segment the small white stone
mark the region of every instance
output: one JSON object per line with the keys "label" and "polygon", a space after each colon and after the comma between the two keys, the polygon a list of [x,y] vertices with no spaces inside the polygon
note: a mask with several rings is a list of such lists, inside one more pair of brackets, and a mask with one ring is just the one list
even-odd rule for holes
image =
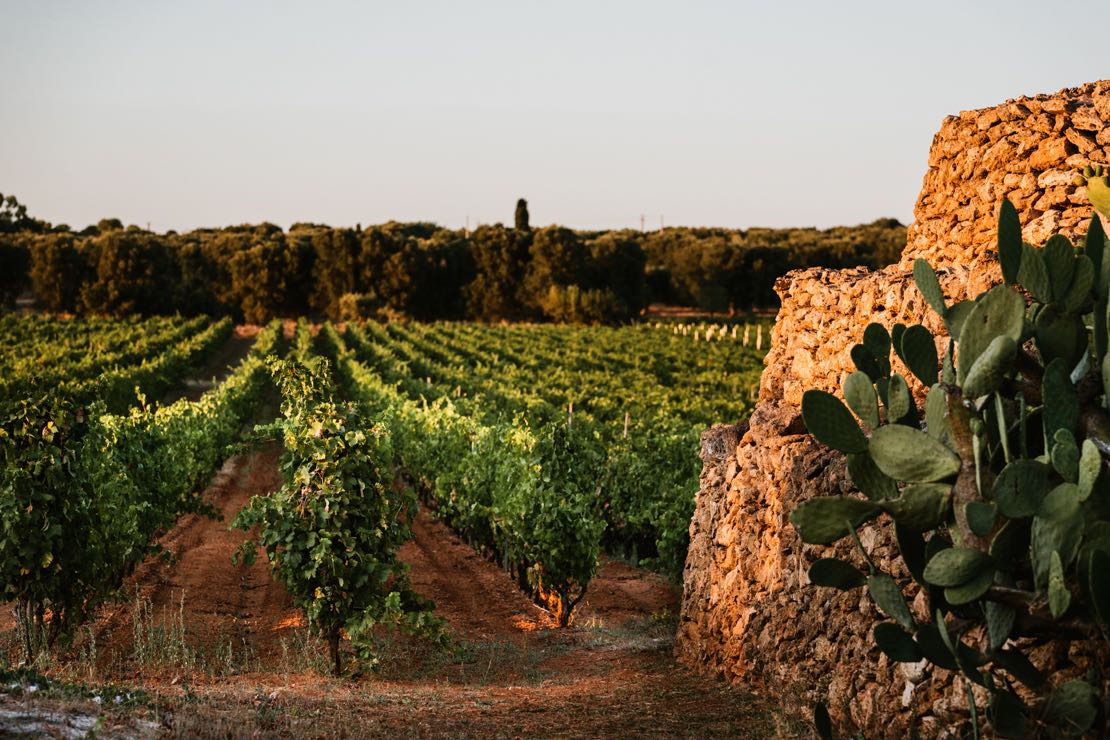
{"label": "small white stone", "polygon": [[906,681],[902,697],[902,703],[903,707],[908,707],[911,705],[912,701],[913,692],[915,688],[915,684],[909,681]]}
{"label": "small white stone", "polygon": [[920,661],[911,663],[905,662],[898,664],[898,669],[906,680],[915,684],[920,682],[925,678],[928,662],[924,659]]}

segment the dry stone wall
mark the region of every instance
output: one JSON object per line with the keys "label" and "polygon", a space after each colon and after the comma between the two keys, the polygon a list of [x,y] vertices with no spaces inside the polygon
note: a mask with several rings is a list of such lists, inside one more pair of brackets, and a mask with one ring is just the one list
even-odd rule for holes
{"label": "dry stone wall", "polygon": [[[932,142],[928,167],[900,263],[873,273],[860,269],[838,271],[816,268],[790,273],[775,285],[783,304],[776,323],[760,391],[760,400],[782,399],[799,407],[802,392],[811,387],[832,390],[839,388],[841,376],[852,369],[849,352],[868,321],[924,323],[932,330],[939,330],[912,283],[912,263],[918,257],[925,257],[941,274],[942,284],[950,301],[966,299],[1001,279],[995,256],[998,208],[1005,197],[1016,205],[1026,240],[1039,245],[1053,232],[1078,237],[1092,213],[1084,188],[1071,181],[1086,164],[1110,164],[1110,80],[1063,90],[1056,94],[1021,98],[996,107],[947,117]],[[1102,143],[1082,151],[1073,140]],[[999,146],[1011,157],[998,159]]]}
{"label": "dry stone wall", "polygon": [[1088,164],[1110,164],[1110,80],[1060,91],[1056,94],[1022,98],[991,108],[946,117],[931,146],[927,171],[915,210],[915,220],[909,229],[901,266],[910,267],[917,256],[940,263],[965,265],[973,269],[997,275],[994,252],[998,204],[1008,197],[1020,213],[1025,240],[1040,245],[1053,233],[1078,234],[1092,213],[1083,187],[1073,185],[1074,174]]}
{"label": "dry stone wall", "polygon": [[[807,565],[832,549],[801,544],[787,518],[796,505],[807,498],[852,490],[841,460],[805,435],[799,410],[802,393],[811,387],[838,392],[843,377],[853,369],[849,353],[867,323],[924,323],[938,335],[942,327],[913,285],[912,260],[923,256],[936,267],[949,302],[973,297],[1000,279],[994,253],[998,208],[1006,196],[1017,206],[1026,240],[1040,245],[1053,232],[1078,237],[1092,213],[1082,188],[1071,184],[1075,173],[1087,164],[1110,164],[1110,80],[947,117],[935,137],[901,262],[879,271],[810,269],[789,274],[775,285],[782,302],[761,382],[760,403],[749,422],[739,427],[716,427],[703,435],[703,471],[684,577],[684,599],[675,649],[681,660],[776,695],[789,710],[808,713],[813,699],[828,699],[835,724],[862,731],[869,737],[903,737],[911,721],[925,737],[944,734],[966,712],[964,679],[943,670],[888,662],[869,637],[877,613],[865,594],[808,587]],[[897,550],[881,527],[864,527],[860,536],[877,562],[898,572]],[[1042,654],[1042,662],[1067,661],[1077,670],[1092,658],[1080,652],[1070,656]],[[837,556],[855,557],[846,547]]]}

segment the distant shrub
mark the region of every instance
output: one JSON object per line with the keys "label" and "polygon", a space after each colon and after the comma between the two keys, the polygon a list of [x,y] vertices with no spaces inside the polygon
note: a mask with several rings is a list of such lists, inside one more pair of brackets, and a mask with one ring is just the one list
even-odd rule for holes
{"label": "distant shrub", "polygon": [[174,311],[168,297],[172,294],[170,286],[174,284],[170,255],[159,238],[144,232],[121,231],[117,229],[109,231],[91,242],[90,258],[91,278],[82,286],[79,296],[79,307],[82,312],[110,316],[121,316],[135,313],[148,314]]}
{"label": "distant shrub", "polygon": [[72,312],[76,310],[79,291],[85,275],[85,263],[76,246],[76,241],[72,235],[50,234],[34,241],[30,247],[30,282],[39,305],[47,311],[60,312]]}

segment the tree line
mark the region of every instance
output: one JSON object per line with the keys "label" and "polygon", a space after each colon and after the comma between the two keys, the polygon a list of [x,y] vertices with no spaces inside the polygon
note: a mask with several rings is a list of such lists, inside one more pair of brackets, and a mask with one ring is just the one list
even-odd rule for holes
{"label": "tree line", "polygon": [[518,201],[513,227],[496,224],[459,231],[421,222],[339,228],[300,222],[285,230],[271,223],[158,234],[108,218],[79,231],[30,218],[14,198],[0,196],[0,302],[9,304],[28,289],[46,311],[115,316],[134,314],[228,315],[237,320],[260,323],[278,316],[317,315],[333,319],[378,318],[509,320],[603,323],[627,321],[654,301],[715,311],[777,307],[773,281],[790,270],[805,267],[883,266],[897,259],[905,240],[905,227],[891,218],[860,226],[826,229],[734,229],[673,227],[658,231],[576,231],[560,226],[530,227],[526,201]]}

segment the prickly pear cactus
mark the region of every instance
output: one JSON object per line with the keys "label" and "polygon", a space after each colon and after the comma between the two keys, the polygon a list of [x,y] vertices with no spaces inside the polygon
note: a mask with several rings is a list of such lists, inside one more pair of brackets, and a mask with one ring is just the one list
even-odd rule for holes
{"label": "prickly pear cactus", "polygon": [[[893,661],[930,663],[959,672],[989,692],[988,720],[998,737],[1078,736],[1107,718],[1102,675],[1060,683],[1036,668],[1014,640],[1025,637],[1054,641],[1105,640],[1110,632],[1110,477],[1104,473],[1110,453],[1110,337],[1107,318],[1110,293],[1110,245],[1096,216],[1081,247],[1058,235],[1039,248],[1023,242],[1016,209],[1005,201],[999,217],[998,253],[1005,282],[972,300],[948,305],[934,270],[920,258],[914,266],[915,281],[927,304],[941,316],[951,338],[939,358],[933,336],[923,325],[868,326],[850,355],[858,369],[843,382],[843,401],[831,394],[811,389],[803,397],[802,414],[809,431],[819,441],[846,454],[849,474],[862,496],[823,496],[799,504],[790,517],[804,541],[820,545],[851,537],[868,565],[867,573],[840,559],[817,559],[808,573],[813,584],[841,589],[864,588],[888,620],[874,626],[875,643]],[[898,582],[875,566],[854,530],[883,516],[892,520],[901,555],[919,590],[925,591],[932,620],[914,619]],[[929,390],[922,409],[915,407],[906,379],[891,370],[891,350]],[[1106,176],[1092,169],[1085,180],[1097,209],[1110,213]],[[972,699],[970,713],[977,737],[979,719]]]}
{"label": "prickly pear cactus", "polygon": [[1094,167],[1089,165],[1083,169],[1082,175],[1078,175],[1075,180],[1076,185],[1087,187],[1088,197],[1092,204],[1106,219],[1110,220],[1110,169],[1105,170],[1101,165]]}

